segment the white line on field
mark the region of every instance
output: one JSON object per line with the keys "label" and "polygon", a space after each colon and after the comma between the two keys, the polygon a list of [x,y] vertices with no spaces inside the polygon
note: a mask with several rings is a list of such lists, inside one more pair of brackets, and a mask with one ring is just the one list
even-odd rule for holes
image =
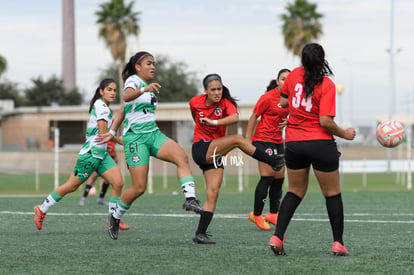
{"label": "white line on field", "polygon": [[[148,217],[176,217],[183,218],[194,217],[198,217],[198,215],[189,213],[185,214],[154,214],[132,213],[128,213],[127,216]],[[414,220],[408,220],[404,221],[398,220],[369,220],[349,219],[345,219],[345,222],[366,223],[391,223],[410,224],[414,224]],[[53,216],[107,216],[107,213],[56,213],[50,212],[46,215]],[[317,216],[323,214],[314,214],[309,213],[305,214],[295,214],[296,218],[291,219],[297,221],[307,221],[326,222],[330,221],[326,218],[324,219],[318,218],[298,218],[298,216]],[[348,214],[344,216],[380,216],[414,216],[412,213],[404,214],[399,213],[397,214],[380,214],[358,213]],[[213,218],[234,219],[247,219],[247,216],[244,214],[215,214]],[[8,211],[0,211],[0,215],[34,215],[34,212]]]}

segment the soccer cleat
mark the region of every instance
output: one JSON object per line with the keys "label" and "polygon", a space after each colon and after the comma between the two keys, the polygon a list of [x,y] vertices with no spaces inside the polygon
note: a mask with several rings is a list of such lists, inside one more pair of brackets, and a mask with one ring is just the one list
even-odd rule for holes
{"label": "soccer cleat", "polygon": [[276,225],[277,224],[278,214],[274,213],[270,213],[270,212],[266,214],[264,218],[265,221],[274,225]]}
{"label": "soccer cleat", "polygon": [[210,239],[207,233],[197,233],[193,239],[193,242],[199,244],[216,244],[216,242],[214,240]]}
{"label": "soccer cleat", "polygon": [[183,205],[183,209],[185,209],[187,211],[192,211],[198,214],[204,213],[202,208],[199,204],[199,201],[194,198],[189,198],[188,200],[187,198]]}
{"label": "soccer cleat", "polygon": [[81,197],[81,198],[78,204],[80,206],[84,206],[86,202],[86,197]]}
{"label": "soccer cleat", "polygon": [[275,235],[273,235],[270,240],[269,243],[270,248],[274,253],[274,254],[278,256],[279,255],[286,255],[286,254],[283,247],[283,242]]}
{"label": "soccer cleat", "polygon": [[104,205],[107,206],[110,204],[107,202],[102,198],[97,198],[96,203],[100,205]]}
{"label": "soccer cleat", "polygon": [[[119,229],[122,230],[126,230],[130,229],[130,226],[126,225],[121,221],[119,223]],[[107,227],[109,226],[109,222],[106,223]]]}
{"label": "soccer cleat", "polygon": [[112,213],[110,213],[108,217],[109,226],[108,227],[108,233],[110,237],[114,240],[117,240],[118,236],[119,229],[120,219],[117,219],[113,217]]}
{"label": "soccer cleat", "polygon": [[34,207],[34,215],[35,213],[34,221],[36,226],[40,231],[42,228],[42,224],[45,218],[46,214],[41,211],[39,206],[38,205]]}
{"label": "soccer cleat", "polygon": [[331,251],[333,256],[348,256],[349,254],[345,246],[340,243],[337,241],[336,240],[333,244],[332,249]]}
{"label": "soccer cleat", "polygon": [[276,162],[274,166],[272,166],[272,169],[278,172],[282,170],[281,169],[285,166],[285,160],[284,156],[282,156],[278,155],[277,157],[276,155]]}
{"label": "soccer cleat", "polygon": [[264,218],[260,215],[261,216],[255,216],[253,211],[251,211],[248,216],[248,218],[251,222],[255,223],[258,228],[262,230],[270,230],[271,228],[269,224],[262,219]]}

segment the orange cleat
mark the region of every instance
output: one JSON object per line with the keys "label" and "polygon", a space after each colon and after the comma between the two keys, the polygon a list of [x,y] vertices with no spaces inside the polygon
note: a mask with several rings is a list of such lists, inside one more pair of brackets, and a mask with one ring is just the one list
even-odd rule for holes
{"label": "orange cleat", "polygon": [[[122,230],[126,230],[130,229],[130,226],[123,224],[123,223],[121,220],[119,224],[119,229]],[[109,222],[106,223],[107,227],[109,226]]]}
{"label": "orange cleat", "polygon": [[262,230],[270,230],[271,228],[269,224],[263,220],[263,219],[262,215],[258,216],[255,216],[253,211],[251,211],[248,216],[248,218],[251,222],[255,223],[258,228]]}
{"label": "orange cleat", "polygon": [[269,243],[270,248],[274,253],[276,255],[286,255],[286,254],[283,247],[283,242],[275,235],[273,235],[270,240]]}
{"label": "orange cleat", "polygon": [[265,221],[274,225],[276,225],[277,224],[278,214],[274,213],[270,213],[270,212],[266,214],[264,219]]}
{"label": "orange cleat", "polygon": [[39,206],[38,205],[34,207],[34,212],[35,216],[34,221],[36,226],[38,230],[41,230],[42,228],[42,224],[45,218],[46,214],[41,211]]}
{"label": "orange cleat", "polygon": [[333,244],[332,249],[331,251],[333,256],[348,256],[349,254],[345,246],[340,243],[337,241],[336,240]]}

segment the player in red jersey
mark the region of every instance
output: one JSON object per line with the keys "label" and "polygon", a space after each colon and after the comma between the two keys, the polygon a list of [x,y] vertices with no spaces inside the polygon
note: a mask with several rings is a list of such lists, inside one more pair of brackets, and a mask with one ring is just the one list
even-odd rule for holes
{"label": "player in red jersey", "polygon": [[[288,110],[280,106],[280,92],[284,82],[290,70],[286,69],[282,69],[278,73],[277,77],[275,81],[276,87],[269,86],[271,89],[261,96],[257,102],[248,123],[246,131],[246,138],[253,141],[253,145],[270,155],[284,154],[284,148],[282,135],[282,131],[278,126],[285,121],[288,113]],[[248,218],[251,222],[255,223],[257,227],[263,230],[271,230],[269,223],[276,225],[282,190],[285,169],[284,168],[278,172],[273,170],[268,164],[259,161],[258,165],[261,178],[257,184],[255,191],[254,202],[254,210],[249,213]],[[263,220],[262,213],[266,199],[269,193],[269,211]]]}
{"label": "player in red jersey", "polygon": [[222,83],[221,77],[217,74],[209,74],[204,78],[203,83],[205,94],[193,97],[189,102],[192,115],[195,122],[194,137],[192,148],[192,155],[194,160],[199,166],[203,172],[207,189],[207,198],[203,206],[203,213],[201,213],[199,224],[193,241],[196,243],[207,244],[212,244],[216,243],[207,236],[206,231],[212,219],[216,204],[220,187],[222,182],[224,165],[222,157],[233,149],[238,148],[247,154],[260,161],[268,163],[276,170],[280,170],[284,165],[284,158],[279,156],[270,156],[255,147],[251,142],[240,135],[225,136],[227,125],[236,123],[239,119],[237,108],[236,100],[231,96],[229,91]]}
{"label": "player in red jersey", "polygon": [[280,105],[289,108],[289,117],[287,122],[285,144],[285,153],[287,170],[289,182],[289,190],[281,202],[276,230],[269,243],[271,249],[277,255],[284,255],[283,240],[286,229],[296,209],[305,195],[308,187],[310,166],[312,166],[322,192],[326,200],[326,206],[333,235],[334,242],[331,251],[333,255],[346,256],[348,252],[343,243],[344,213],[339,180],[339,155],[334,135],[348,140],[354,139],[356,133],[354,128],[341,129],[334,121],[335,113],[335,85],[327,76],[333,74],[325,58],[324,50],[319,44],[311,43],[304,46],[301,59],[303,67],[296,68],[289,74],[282,89]]}

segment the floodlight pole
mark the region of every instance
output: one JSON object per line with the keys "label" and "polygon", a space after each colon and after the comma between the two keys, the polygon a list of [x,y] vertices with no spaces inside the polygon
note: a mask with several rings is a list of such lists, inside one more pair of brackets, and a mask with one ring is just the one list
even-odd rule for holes
{"label": "floodlight pole", "polygon": [[[389,62],[390,62],[389,67],[389,71],[390,89],[389,94],[390,92],[389,109],[389,119],[393,119],[392,118],[394,114],[395,100],[395,88],[394,65],[394,0],[391,0],[391,4],[390,25],[390,42],[389,53],[390,57]],[[392,150],[393,149],[389,148],[387,150],[387,171],[391,173],[391,168]]]}

